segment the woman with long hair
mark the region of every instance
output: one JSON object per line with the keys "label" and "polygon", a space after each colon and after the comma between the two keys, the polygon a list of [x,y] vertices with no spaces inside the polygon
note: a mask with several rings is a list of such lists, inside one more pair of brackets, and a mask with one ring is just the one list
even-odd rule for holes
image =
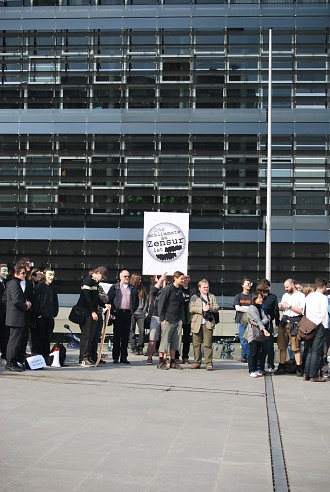
{"label": "woman with long hair", "polygon": [[32,307],[36,322],[35,331],[33,334],[33,347],[32,351],[42,355],[47,363],[50,352],[50,345],[51,339],[54,329],[55,319],[58,313],[59,309],[58,297],[56,289],[53,284],[55,273],[52,268],[46,268],[43,273],[40,280],[37,284],[34,290]]}
{"label": "woman with long hair", "polygon": [[[248,363],[249,375],[254,378],[260,377],[265,374],[264,365],[265,367],[265,353],[262,349],[262,343],[266,341],[270,334],[265,327],[269,323],[269,319],[264,312],[262,308],[263,300],[263,294],[260,292],[255,292],[251,298],[251,304],[248,309],[247,313],[248,319],[248,335],[247,339],[249,344],[249,349]],[[260,369],[258,372],[257,366],[259,355],[260,357]]]}
{"label": "woman with long hair", "polygon": [[[155,275],[151,276],[150,288],[148,298],[148,316],[150,317],[150,321],[149,342],[147,352],[147,365],[151,365],[153,363],[152,356],[154,353],[157,343],[160,339],[161,327],[159,319],[158,308],[158,302],[160,293],[164,283],[167,278],[166,273],[161,276]],[[167,356],[165,353],[165,360]]]}
{"label": "woman with long hair", "polygon": [[[131,322],[130,340],[131,352],[137,355],[143,355],[144,341],[144,324],[148,302],[148,298],[146,290],[142,283],[141,275],[133,273],[130,278],[130,284],[137,289],[138,293],[138,297],[139,303],[138,308],[133,312]],[[138,344],[136,347],[135,340],[135,328],[137,324],[139,333],[138,340]]]}

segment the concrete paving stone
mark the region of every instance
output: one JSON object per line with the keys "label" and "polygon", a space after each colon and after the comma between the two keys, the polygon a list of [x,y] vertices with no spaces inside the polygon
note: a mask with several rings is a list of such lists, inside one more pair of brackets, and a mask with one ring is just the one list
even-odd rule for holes
{"label": "concrete paving stone", "polygon": [[36,467],[32,467],[22,471],[15,476],[15,478],[9,479],[7,477],[7,482],[0,488],[1,492],[46,492],[73,491],[77,488],[81,481],[82,476],[82,472],[71,470],[63,470],[61,466],[58,470],[54,467],[48,469],[44,469]]}
{"label": "concrete paving stone", "polygon": [[241,463],[233,463],[225,460],[221,465],[220,473],[217,479],[217,483],[216,492],[238,492],[242,490],[264,492],[273,492],[272,474],[270,469],[269,462],[262,462],[255,464],[250,464],[242,461]]}
{"label": "concrete paving stone", "polygon": [[[115,492],[132,491],[176,490],[182,488],[192,491],[220,492],[249,490],[267,492],[271,490],[271,471],[264,378],[254,380],[248,377],[246,365],[233,361],[217,361],[215,365],[221,369],[210,373],[204,370],[162,371],[146,366],[142,359],[126,367],[109,364],[104,368],[83,369],[76,364],[64,369],[26,372],[22,375],[11,375],[0,369],[0,416],[2,435],[0,443],[0,490],[6,492],[54,492],[89,491],[107,489]],[[286,462],[289,473],[291,491],[303,492],[308,481],[309,492],[323,492],[329,460],[330,424],[329,418],[330,394],[328,385],[304,384],[299,378],[288,376],[273,381]],[[48,480],[55,475],[60,477],[55,488]],[[307,417],[305,423],[297,415],[297,409]],[[306,463],[311,480],[306,481]],[[256,444],[247,455],[251,442]],[[308,453],[307,442],[312,453]]]}

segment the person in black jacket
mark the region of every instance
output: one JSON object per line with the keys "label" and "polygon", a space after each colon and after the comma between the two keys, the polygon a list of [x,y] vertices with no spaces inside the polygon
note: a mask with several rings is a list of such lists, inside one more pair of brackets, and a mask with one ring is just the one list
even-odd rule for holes
{"label": "person in black jacket", "polygon": [[[33,297],[34,287],[33,282],[29,278],[30,271],[34,264],[30,260],[29,258],[21,258],[17,263],[17,265],[26,268],[26,278],[21,281],[20,284],[24,294],[25,299],[33,304]],[[31,332],[34,328],[35,324],[35,320],[33,310],[29,309],[25,314],[25,318],[24,337],[22,341],[22,345],[19,358],[20,358],[20,363],[25,364],[25,360],[27,347]]]}
{"label": "person in black jacket", "polygon": [[159,297],[158,310],[161,327],[161,342],[159,350],[159,362],[156,368],[163,369],[167,369],[167,365],[163,355],[168,352],[168,346],[170,346],[170,355],[171,359],[170,364],[170,368],[175,369],[183,369],[175,360],[175,353],[179,348],[181,342],[179,332],[181,335],[184,306],[184,300],[181,287],[184,281],[184,274],[177,270],[173,275],[173,283],[163,288]]}
{"label": "person in black jacket", "polygon": [[263,279],[256,285],[256,291],[262,293],[263,297],[263,302],[262,307],[265,313],[268,317],[270,321],[267,327],[266,327],[270,335],[266,342],[262,345],[262,349],[264,354],[267,358],[268,368],[268,372],[273,373],[275,368],[274,359],[275,354],[274,349],[274,342],[273,337],[274,329],[273,324],[274,320],[277,328],[280,322],[280,318],[278,304],[278,299],[276,295],[270,292],[270,283],[267,279]]}
{"label": "person in black jacket", "polygon": [[100,305],[109,309],[110,305],[105,303],[99,298],[98,283],[108,277],[108,272],[105,266],[100,266],[89,272],[89,275],[84,280],[82,285],[79,299],[77,305],[84,309],[87,315],[85,321],[80,326],[81,332],[79,362],[82,367],[93,367],[95,364],[90,358],[92,343],[98,323],[98,306]]}
{"label": "person in black jacket", "polygon": [[50,345],[51,339],[54,329],[54,320],[58,314],[59,307],[56,289],[53,284],[55,273],[51,268],[45,269],[40,282],[36,285],[33,297],[33,302],[32,309],[36,319],[35,334],[35,345],[34,349],[38,354],[42,355],[47,363],[50,352]]}
{"label": "person in black jacket", "polygon": [[119,362],[123,364],[130,364],[127,358],[128,354],[127,348],[131,325],[132,314],[136,311],[139,305],[138,290],[132,285],[130,285],[130,273],[126,270],[122,270],[119,275],[119,281],[110,287],[108,295],[109,301],[111,305],[111,312],[115,317],[113,324],[113,350],[112,354],[113,358],[113,363],[116,364]]}
{"label": "person in black jacket", "polygon": [[6,264],[0,264],[0,346],[1,358],[4,362],[6,358],[6,350],[9,338],[9,330],[5,323],[6,311],[5,305],[2,301],[3,296],[6,288],[6,284],[8,273],[8,268]]}
{"label": "person in black jacket", "polygon": [[31,307],[31,302],[25,299],[20,283],[26,278],[26,268],[17,264],[14,268],[14,276],[7,284],[4,298],[6,305],[6,324],[9,328],[9,339],[6,352],[6,358],[7,362],[5,368],[6,371],[22,372],[23,368],[18,366],[18,362],[20,362],[21,351],[24,339],[25,319],[25,314]]}

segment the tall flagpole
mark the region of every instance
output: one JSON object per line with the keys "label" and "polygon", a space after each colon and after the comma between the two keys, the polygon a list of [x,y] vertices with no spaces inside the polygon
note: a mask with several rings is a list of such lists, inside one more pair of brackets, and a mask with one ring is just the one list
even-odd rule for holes
{"label": "tall flagpole", "polygon": [[270,27],[269,32],[269,55],[268,78],[268,116],[267,127],[268,131],[267,148],[267,200],[266,223],[266,277],[271,283],[271,214],[272,210],[271,206],[272,192],[272,126],[272,30]]}

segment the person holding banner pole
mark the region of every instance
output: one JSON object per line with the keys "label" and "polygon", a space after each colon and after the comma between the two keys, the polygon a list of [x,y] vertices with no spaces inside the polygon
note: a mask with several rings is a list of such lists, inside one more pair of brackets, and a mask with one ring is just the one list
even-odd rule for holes
{"label": "person holding banner pole", "polygon": [[171,360],[170,364],[170,368],[175,369],[182,369],[181,365],[175,362],[175,352],[179,349],[181,342],[180,344],[179,328],[181,333],[184,305],[184,300],[181,288],[183,284],[185,276],[182,272],[176,271],[173,275],[173,283],[163,288],[160,294],[158,308],[159,317],[161,324],[161,341],[159,349],[159,362],[156,368],[163,369],[167,369],[166,360],[164,360],[164,355],[168,350],[168,346],[170,346],[170,356]]}

